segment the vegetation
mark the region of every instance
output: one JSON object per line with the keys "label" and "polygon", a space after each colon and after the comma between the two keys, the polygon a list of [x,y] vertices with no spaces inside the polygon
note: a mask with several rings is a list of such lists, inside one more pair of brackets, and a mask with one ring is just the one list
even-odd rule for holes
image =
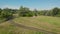
{"label": "vegetation", "polygon": [[29,17],[33,16],[33,14],[29,9],[29,8],[21,6],[19,10],[19,16],[25,17]]}
{"label": "vegetation", "polygon": [[45,34],[43,33],[38,31],[27,29],[21,27],[15,26],[16,25],[9,23],[8,21],[0,24],[0,34]]}
{"label": "vegetation", "polygon": [[[28,27],[32,27],[37,28],[43,30],[45,30],[45,33],[47,31],[60,34],[60,20],[59,22],[60,18],[59,17],[55,17],[45,16],[40,16],[36,17],[20,17],[12,20],[15,22],[15,23],[24,25]],[[10,20],[10,22],[8,21],[6,22],[4,22],[0,24],[0,34],[44,34],[44,32],[41,32],[29,29],[25,29],[24,27],[20,27],[13,24],[12,25]]]}
{"label": "vegetation", "polygon": [[3,9],[0,8],[0,18],[3,19],[9,20],[10,19],[13,17],[13,14],[17,14],[21,17],[27,17],[38,16],[42,15],[47,16],[55,16],[59,17],[60,15],[60,8],[55,7],[54,9],[50,10],[44,10],[40,11],[36,9],[35,8],[32,12],[29,8],[21,6],[20,9],[11,9],[7,8]]}
{"label": "vegetation", "polygon": [[56,17],[44,16],[39,16],[37,17],[20,17],[13,20],[15,23],[22,24],[29,27],[34,27],[39,29],[48,31],[56,33],[59,33],[60,34],[60,17]]}
{"label": "vegetation", "polygon": [[33,16],[38,16],[42,15],[47,16],[58,16],[59,18],[60,14],[60,8],[58,8],[56,7],[51,10],[44,10],[40,11],[36,9],[32,10],[34,11],[29,10],[29,8],[21,6],[19,10],[19,15],[24,17]]}
{"label": "vegetation", "polygon": [[[0,8],[0,34],[45,34],[46,31],[60,34],[60,8],[56,7],[50,10],[41,10],[42,11],[35,9],[34,10],[30,10],[29,8],[21,6],[19,9],[9,9],[9,8],[4,8],[4,9],[2,9]],[[17,27],[16,24],[20,24],[18,26],[20,25],[20,26],[23,25],[22,27]],[[35,31],[40,29],[41,31]],[[12,21],[10,21],[10,19],[12,19]],[[18,17],[18,18],[15,18],[15,17]],[[4,21],[7,21],[6,23]],[[14,25],[14,23],[17,23]],[[13,19],[14,17],[15,19]],[[25,29],[27,27],[27,29]],[[43,32],[40,32],[43,31]],[[14,21],[12,22],[12,21]],[[15,22],[13,23],[13,22]],[[9,21],[8,21],[9,20]],[[10,22],[9,21],[10,21]],[[35,29],[35,30],[34,29]]]}

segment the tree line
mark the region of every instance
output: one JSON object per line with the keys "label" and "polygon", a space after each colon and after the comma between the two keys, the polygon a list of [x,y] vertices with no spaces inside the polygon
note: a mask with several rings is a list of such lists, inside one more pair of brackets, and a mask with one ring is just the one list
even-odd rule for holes
{"label": "tree line", "polygon": [[30,10],[29,8],[21,6],[19,10],[19,15],[24,17],[25,16],[26,17],[27,16],[31,17],[29,16],[38,16],[42,15],[47,16],[53,16],[60,17],[60,8],[56,7],[52,9],[48,10],[36,10],[38,9]]}
{"label": "tree line", "polygon": [[24,7],[22,6],[18,9],[11,9],[7,8],[1,9],[0,7],[0,19],[4,19],[8,20],[14,17],[13,15],[16,14],[18,14],[18,16],[23,17],[30,17],[43,15],[44,16],[51,16],[60,17],[60,8],[56,7],[52,9],[48,10],[36,10],[38,9],[31,10],[27,7]]}

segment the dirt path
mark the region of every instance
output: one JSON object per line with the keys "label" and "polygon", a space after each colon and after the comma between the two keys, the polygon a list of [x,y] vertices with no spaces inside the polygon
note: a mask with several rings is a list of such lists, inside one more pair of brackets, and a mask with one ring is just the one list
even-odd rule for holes
{"label": "dirt path", "polygon": [[16,23],[11,20],[9,20],[9,23],[13,24],[15,26],[21,27],[25,29],[28,29],[37,31],[47,34],[58,34],[53,32],[52,32],[40,29],[34,27],[30,27],[20,24]]}

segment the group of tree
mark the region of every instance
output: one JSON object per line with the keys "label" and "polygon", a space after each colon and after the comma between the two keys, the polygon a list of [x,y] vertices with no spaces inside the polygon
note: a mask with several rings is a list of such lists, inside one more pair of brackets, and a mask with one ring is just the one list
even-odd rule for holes
{"label": "group of tree", "polygon": [[29,8],[21,6],[19,10],[19,16],[25,17],[29,17],[33,16],[33,14],[31,10]]}
{"label": "group of tree", "polygon": [[42,10],[40,11],[36,9],[32,10],[29,10],[29,8],[21,6],[19,10],[19,16],[24,16],[22,17],[31,16],[38,16],[42,15],[47,16],[56,16],[60,17],[60,8],[56,7],[52,9],[48,10]]}
{"label": "group of tree", "polygon": [[30,17],[43,15],[46,16],[56,16],[60,17],[60,8],[56,7],[52,9],[48,10],[36,10],[38,9],[30,10],[29,8],[21,6],[19,9],[11,9],[7,8],[1,9],[0,7],[0,19],[4,19],[8,20],[12,18],[13,16],[13,14],[17,14],[21,17]]}
{"label": "group of tree", "polygon": [[54,8],[50,10],[44,10],[39,13],[45,16],[53,16],[60,17],[60,8],[54,7],[56,8]]}
{"label": "group of tree", "polygon": [[14,9],[5,8],[3,9],[0,8],[0,20],[2,20],[3,19],[8,20],[13,18],[13,14],[17,13],[16,12],[16,10]]}

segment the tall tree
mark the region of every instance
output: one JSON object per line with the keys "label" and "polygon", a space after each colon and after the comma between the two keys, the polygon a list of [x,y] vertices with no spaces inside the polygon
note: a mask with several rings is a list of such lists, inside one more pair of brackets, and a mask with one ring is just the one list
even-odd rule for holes
{"label": "tall tree", "polygon": [[0,15],[2,11],[2,10],[0,7]]}
{"label": "tall tree", "polygon": [[38,16],[38,10],[36,9],[34,9],[35,16]]}
{"label": "tall tree", "polygon": [[59,8],[55,7],[52,12],[53,17],[54,16],[58,14],[59,10]]}

